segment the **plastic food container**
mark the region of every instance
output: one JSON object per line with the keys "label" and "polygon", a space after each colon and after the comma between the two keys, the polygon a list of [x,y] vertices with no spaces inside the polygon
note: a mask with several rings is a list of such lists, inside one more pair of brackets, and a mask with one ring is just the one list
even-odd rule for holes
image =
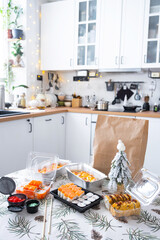
{"label": "plastic food container", "polygon": [[131,181],[127,187],[126,192],[130,194],[132,196],[137,199],[145,206],[146,206],[152,203],[153,201],[160,192],[160,177],[152,173],[146,169],[142,168],[136,175],[133,180],[134,181]]}
{"label": "plastic food container", "polygon": [[16,193],[20,193],[24,194],[30,199],[44,199],[50,191],[50,186],[47,186],[43,185],[41,181],[33,180],[32,181],[25,183],[22,185],[17,187],[16,189]]}
{"label": "plastic food container", "polygon": [[[16,189],[16,185],[13,179],[8,177],[2,177],[0,180],[0,192],[5,195],[11,195],[7,198],[8,204],[9,202],[8,210],[14,212],[19,212],[23,210],[25,203],[27,198],[26,195],[22,194],[13,194],[12,196],[12,194],[15,190]],[[15,196],[22,200],[21,202],[13,202],[9,200],[10,197],[14,197]]]}
{"label": "plastic food container", "polygon": [[58,158],[57,161],[57,166],[56,177],[58,177],[65,174],[66,172],[66,166],[70,165],[71,161]]}
{"label": "plastic food container", "polygon": [[133,215],[138,215],[140,214],[141,206],[139,201],[135,199],[132,199],[131,195],[127,194],[113,194],[111,195],[107,195],[104,197],[104,201],[106,208],[110,211],[113,216],[118,218],[121,217],[127,217]]}
{"label": "plastic food container", "polygon": [[[103,182],[107,177],[106,175],[97,170],[86,164],[82,164],[82,163],[80,164],[72,164],[66,167],[67,172],[68,176],[69,179],[74,183],[82,187],[83,188],[93,191],[96,191],[100,189],[103,183]],[[83,180],[83,179],[72,173],[72,171],[77,171],[75,170],[84,171],[94,176],[96,180],[91,182]]]}
{"label": "plastic food container", "polygon": [[33,179],[37,179],[42,180],[44,185],[50,185],[51,182],[53,182],[56,176],[57,166],[57,162],[59,158],[56,155],[47,153],[31,152],[28,157],[27,166],[27,167],[30,171]]}
{"label": "plastic food container", "polygon": [[106,206],[107,209],[110,210],[111,214],[116,217],[120,217],[134,215],[139,215],[140,213],[141,208],[140,204],[146,206],[152,203],[155,198],[156,198],[160,191],[160,177],[157,176],[146,169],[142,168],[136,175],[133,179],[128,185],[126,189],[126,193],[122,194],[116,194],[106,195],[104,198],[104,202]]}

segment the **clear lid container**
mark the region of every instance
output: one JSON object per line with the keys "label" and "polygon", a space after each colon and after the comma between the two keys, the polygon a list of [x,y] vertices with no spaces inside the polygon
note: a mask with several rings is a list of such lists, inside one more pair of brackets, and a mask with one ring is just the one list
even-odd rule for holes
{"label": "clear lid container", "polygon": [[152,173],[146,169],[142,168],[136,175],[132,181],[131,181],[127,187],[126,191],[132,196],[138,200],[145,206],[146,206],[152,203],[153,201],[159,193],[160,191],[160,177]]}
{"label": "clear lid container", "polygon": [[31,173],[33,178],[42,180],[45,185],[49,185],[55,179],[56,175],[57,168],[58,156],[54,155],[55,154],[45,153],[35,152],[31,152],[28,157],[27,164],[27,168],[30,172]]}

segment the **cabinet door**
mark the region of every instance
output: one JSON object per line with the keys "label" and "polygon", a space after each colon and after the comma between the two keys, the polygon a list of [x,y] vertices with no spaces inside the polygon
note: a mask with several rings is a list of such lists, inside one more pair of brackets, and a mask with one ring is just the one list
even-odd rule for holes
{"label": "cabinet door", "polygon": [[73,57],[74,35],[74,0],[68,0],[64,1],[60,1],[46,4],[42,5],[41,31],[41,70],[69,70],[73,69]]}
{"label": "cabinet door", "polygon": [[115,69],[119,67],[120,57],[119,59],[120,53],[120,44],[121,24],[122,0],[111,0],[113,1],[107,0],[102,0],[101,9],[100,31],[100,42],[99,47],[100,45],[100,50],[99,55],[100,53],[99,62],[99,68],[100,70],[107,69]]}
{"label": "cabinet door", "polygon": [[147,145],[146,154],[145,156],[144,167],[150,171],[160,176],[160,167],[159,152],[160,134],[160,119],[158,118],[142,118],[149,120],[148,140]]}
{"label": "cabinet door", "polygon": [[1,123],[0,124],[0,148],[1,160],[0,177],[6,174],[23,169],[26,167],[26,163],[29,152],[32,151],[33,138],[32,127],[32,119],[22,119],[24,120],[19,120]]}
{"label": "cabinet door", "polygon": [[99,16],[100,4],[101,0],[77,0],[76,3],[76,16],[75,37],[75,56],[76,54],[75,63],[75,68],[78,69],[97,69],[98,67],[98,54],[99,38],[98,40],[99,34]]}
{"label": "cabinet door", "polygon": [[52,153],[57,155],[62,158],[64,158],[65,152],[65,114],[53,114],[55,115],[51,115],[40,117],[34,118],[34,151],[41,152]]}
{"label": "cabinet door", "polygon": [[142,62],[144,69],[145,67],[150,68],[159,67],[160,65],[160,33],[159,29],[160,17],[160,1],[150,0],[146,0],[145,14],[144,33],[144,42],[143,55]]}
{"label": "cabinet door", "polygon": [[90,114],[67,113],[66,124],[66,158],[74,162],[83,163],[89,163],[90,157],[90,132],[91,118]]}
{"label": "cabinet door", "polygon": [[123,1],[122,20],[121,43],[120,58],[120,68],[139,69],[141,68],[142,51],[143,37],[143,32],[144,12],[144,0],[139,1],[139,0],[125,0]]}

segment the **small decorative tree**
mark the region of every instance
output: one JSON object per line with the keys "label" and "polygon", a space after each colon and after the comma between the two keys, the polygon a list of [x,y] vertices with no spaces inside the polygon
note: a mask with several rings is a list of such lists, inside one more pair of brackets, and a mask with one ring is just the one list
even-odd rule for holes
{"label": "small decorative tree", "polygon": [[121,140],[119,140],[118,143],[117,148],[119,151],[116,155],[114,159],[112,161],[111,165],[111,169],[109,175],[108,175],[110,180],[109,184],[109,188],[115,191],[116,191],[118,187],[120,187],[124,189],[124,187],[126,187],[129,180],[131,180],[131,172],[129,168],[130,163],[129,162],[126,155],[125,150],[125,146]]}

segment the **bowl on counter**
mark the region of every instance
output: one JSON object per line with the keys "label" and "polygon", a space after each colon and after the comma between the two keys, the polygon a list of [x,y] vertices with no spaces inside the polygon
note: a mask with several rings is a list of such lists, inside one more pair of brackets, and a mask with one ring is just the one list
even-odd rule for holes
{"label": "bowl on counter", "polygon": [[65,95],[59,95],[58,97],[59,101],[64,101],[65,97]]}
{"label": "bowl on counter", "polygon": [[64,105],[67,107],[71,107],[72,106],[72,102],[71,102],[67,101],[69,102],[64,102]]}

